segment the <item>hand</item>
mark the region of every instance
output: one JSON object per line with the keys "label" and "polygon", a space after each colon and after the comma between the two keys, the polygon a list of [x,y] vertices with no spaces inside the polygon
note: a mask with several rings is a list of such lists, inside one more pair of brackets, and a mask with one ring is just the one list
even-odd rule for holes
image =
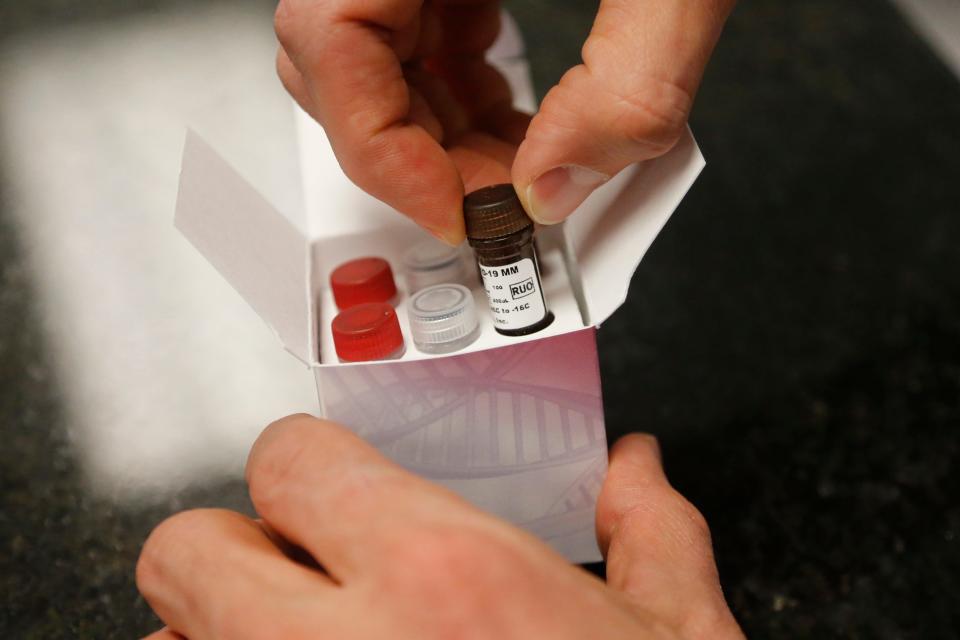
{"label": "hand", "polygon": [[707,527],[699,513],[670,487],[663,473],[655,439],[638,434],[624,438],[612,449],[609,473],[598,503],[597,532],[607,559],[607,584],[565,561],[535,537],[475,509],[451,493],[397,467],[349,431],[335,424],[301,415],[275,422],[257,439],[246,466],[251,496],[262,522],[220,509],[183,512],[162,523],[146,541],[137,569],[138,587],[168,628],[151,636],[152,640],[253,639],[422,640],[459,638],[524,639],[534,638],[739,639],[743,637],[721,594]]}
{"label": "hand", "polygon": [[281,44],[277,64],[281,80],[300,105],[323,125],[343,170],[361,188],[409,216],[452,245],[463,240],[462,198],[465,193],[490,184],[512,181],[530,216],[547,225],[564,220],[594,189],[628,165],[663,154],[675,144],[683,132],[703,71],[734,0],[602,0],[591,34],[582,49],[583,63],[571,69],[547,95],[534,119],[512,110],[510,91],[502,76],[484,61],[484,51],[494,42],[499,30],[498,0],[280,0],[275,27]]}

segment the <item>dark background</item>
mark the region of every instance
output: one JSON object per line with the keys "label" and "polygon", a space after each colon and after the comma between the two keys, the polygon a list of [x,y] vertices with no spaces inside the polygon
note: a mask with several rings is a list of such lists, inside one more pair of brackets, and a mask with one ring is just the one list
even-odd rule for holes
{"label": "dark background", "polygon": [[[960,485],[957,430],[960,420],[960,84],[890,6],[881,2],[752,0],[735,11],[705,78],[691,123],[709,166],[641,264],[626,305],[599,333],[610,439],[637,428],[657,434],[662,440],[669,476],[710,520],[726,596],[748,635],[757,638],[952,638],[960,635]],[[153,630],[158,623],[134,589],[133,568],[142,539],[163,516],[190,505],[246,506],[242,483],[204,488],[142,511],[124,510],[85,494],[69,442],[54,371],[50,371],[34,305],[33,283],[0,190],[0,636],[6,638],[127,638]],[[596,3],[547,0],[509,0],[527,39],[540,95],[577,59]],[[0,0],[0,38],[48,26],[157,10],[173,2]]]}

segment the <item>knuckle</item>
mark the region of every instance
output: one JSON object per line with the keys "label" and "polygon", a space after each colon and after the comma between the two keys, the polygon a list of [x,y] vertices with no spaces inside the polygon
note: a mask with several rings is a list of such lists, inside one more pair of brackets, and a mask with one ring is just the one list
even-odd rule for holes
{"label": "knuckle", "polygon": [[273,21],[275,34],[282,45],[286,46],[292,42],[296,32],[298,19],[298,13],[296,5],[296,0],[279,0],[274,15]]}
{"label": "knuckle", "polygon": [[469,619],[477,622],[476,637],[495,637],[505,628],[497,622],[505,607],[524,609],[529,595],[543,589],[542,573],[533,567],[531,559],[538,550],[523,544],[523,537],[462,520],[456,524],[432,525],[428,528],[409,527],[402,534],[395,536],[389,548],[383,550],[392,560],[382,568],[376,594],[385,592],[402,594],[402,603],[431,603],[430,608],[406,607],[405,615],[414,615],[424,625],[432,630],[431,638],[463,638],[463,619]]}
{"label": "knuckle", "polygon": [[315,427],[313,419],[305,414],[295,414],[275,421],[266,428],[255,443],[246,464],[246,475],[251,496],[256,504],[259,500],[267,501],[273,498],[276,491],[284,485],[288,477],[296,468],[299,458],[305,453],[312,434],[308,432]]}
{"label": "knuckle", "polygon": [[[397,577],[410,588],[428,592],[429,597],[448,597],[452,594],[476,593],[496,586],[501,567],[515,564],[509,561],[513,554],[502,541],[489,533],[465,527],[435,527],[428,529],[411,530],[397,542],[395,570],[402,572]],[[409,567],[417,567],[416,573],[408,573]]]}
{"label": "knuckle", "polygon": [[684,91],[669,83],[653,82],[632,93],[615,95],[617,109],[614,117],[624,133],[632,142],[648,148],[655,153],[662,154],[672,148],[680,138],[685,128],[690,106],[690,98]]}
{"label": "knuckle", "polygon": [[343,517],[349,517],[353,513],[368,513],[377,509],[379,503],[391,500],[391,496],[403,495],[406,491],[410,478],[384,466],[357,463],[338,468],[323,488],[322,497],[324,508]]}
{"label": "knuckle", "polygon": [[647,77],[637,78],[623,85],[583,64],[568,71],[557,85],[548,92],[528,133],[540,142],[582,135],[585,127],[595,129],[605,141],[606,152],[612,157],[655,157],[669,151],[684,133],[692,100],[689,94],[674,83]]}
{"label": "knuckle", "polygon": [[168,568],[182,562],[190,562],[194,542],[200,533],[209,526],[210,510],[197,509],[179,513],[163,521],[151,532],[143,546],[136,568],[136,582],[141,592],[148,596],[158,584],[165,578]]}
{"label": "knuckle", "polygon": [[270,446],[268,450],[260,453],[256,459],[248,464],[248,489],[251,500],[260,514],[265,516],[273,512],[277,505],[285,499],[290,480],[295,472],[298,458],[302,455],[303,448],[283,443],[278,443]]}
{"label": "knuckle", "polygon": [[274,13],[273,21],[274,31],[282,45],[289,38],[291,25],[291,12],[288,0],[280,0]]}
{"label": "knuckle", "polygon": [[710,532],[706,520],[699,510],[675,490],[669,489],[649,495],[647,499],[634,505],[622,513],[618,527],[618,537],[622,543],[632,539],[657,539],[670,542],[672,546],[683,548],[709,546],[711,542]]}
{"label": "knuckle", "polygon": [[678,507],[680,516],[686,523],[686,527],[692,541],[699,543],[703,543],[710,544],[710,526],[702,513],[688,500],[680,495],[680,506]]}
{"label": "knuckle", "polygon": [[298,414],[278,421],[270,425],[258,441],[247,463],[247,479],[250,497],[258,512],[267,518],[285,511],[304,495],[302,486],[308,483],[314,501],[323,502],[323,507],[341,514],[349,514],[374,501],[383,499],[385,492],[403,490],[412,479],[382,458],[371,456],[368,447],[351,434],[332,429],[333,423]]}
{"label": "knuckle", "polygon": [[284,616],[278,616],[267,608],[252,606],[250,600],[243,597],[221,601],[211,606],[208,623],[212,638],[236,638],[265,639],[282,638],[286,640],[298,640],[304,636],[291,627],[291,621]]}
{"label": "knuckle", "polygon": [[577,133],[582,129],[581,124],[587,103],[589,91],[585,89],[591,82],[589,73],[584,65],[578,65],[565,73],[558,84],[551,88],[544,97],[540,109],[534,117],[534,122],[548,130],[541,133],[548,135],[559,133]]}
{"label": "knuckle", "polygon": [[463,531],[452,533],[446,533],[427,540],[428,546],[421,547],[419,555],[427,570],[434,578],[452,582],[451,586],[460,586],[466,584],[475,584],[478,579],[482,579],[489,567],[486,558],[489,541],[484,537]]}
{"label": "knuckle", "polygon": [[647,537],[647,531],[655,531],[656,523],[660,518],[657,508],[651,500],[644,500],[621,511],[616,526],[612,547],[618,542],[624,542],[635,539]]}
{"label": "knuckle", "polygon": [[629,140],[656,155],[667,152],[679,139],[683,133],[692,106],[693,96],[675,81],[646,74],[630,75],[625,72],[624,44],[620,30],[601,30],[594,32],[584,45],[582,54],[591,82],[600,93],[605,94],[611,110],[609,115],[615,127]]}

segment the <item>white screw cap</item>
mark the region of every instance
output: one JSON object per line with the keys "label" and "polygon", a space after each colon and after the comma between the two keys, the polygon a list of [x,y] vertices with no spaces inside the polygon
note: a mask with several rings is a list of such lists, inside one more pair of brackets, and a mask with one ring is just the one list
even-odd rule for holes
{"label": "white screw cap", "polygon": [[473,342],[479,333],[478,321],[473,296],[469,289],[459,284],[438,284],[420,290],[411,297],[408,308],[408,314],[411,332],[414,342],[421,351],[435,353],[454,351],[463,348]]}

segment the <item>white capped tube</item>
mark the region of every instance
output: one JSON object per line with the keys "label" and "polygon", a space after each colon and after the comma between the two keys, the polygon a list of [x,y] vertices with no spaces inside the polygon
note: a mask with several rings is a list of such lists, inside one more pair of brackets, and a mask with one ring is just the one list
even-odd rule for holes
{"label": "white capped tube", "polygon": [[460,249],[448,246],[438,241],[432,239],[419,242],[404,253],[403,260],[409,293],[414,293],[431,285],[446,283],[466,284],[466,269]]}
{"label": "white capped tube", "polygon": [[408,317],[413,341],[421,352],[433,354],[448,353],[462,349],[474,342],[479,334],[479,325],[472,293],[463,285],[446,283],[431,286],[417,292],[410,299],[408,307]]}

